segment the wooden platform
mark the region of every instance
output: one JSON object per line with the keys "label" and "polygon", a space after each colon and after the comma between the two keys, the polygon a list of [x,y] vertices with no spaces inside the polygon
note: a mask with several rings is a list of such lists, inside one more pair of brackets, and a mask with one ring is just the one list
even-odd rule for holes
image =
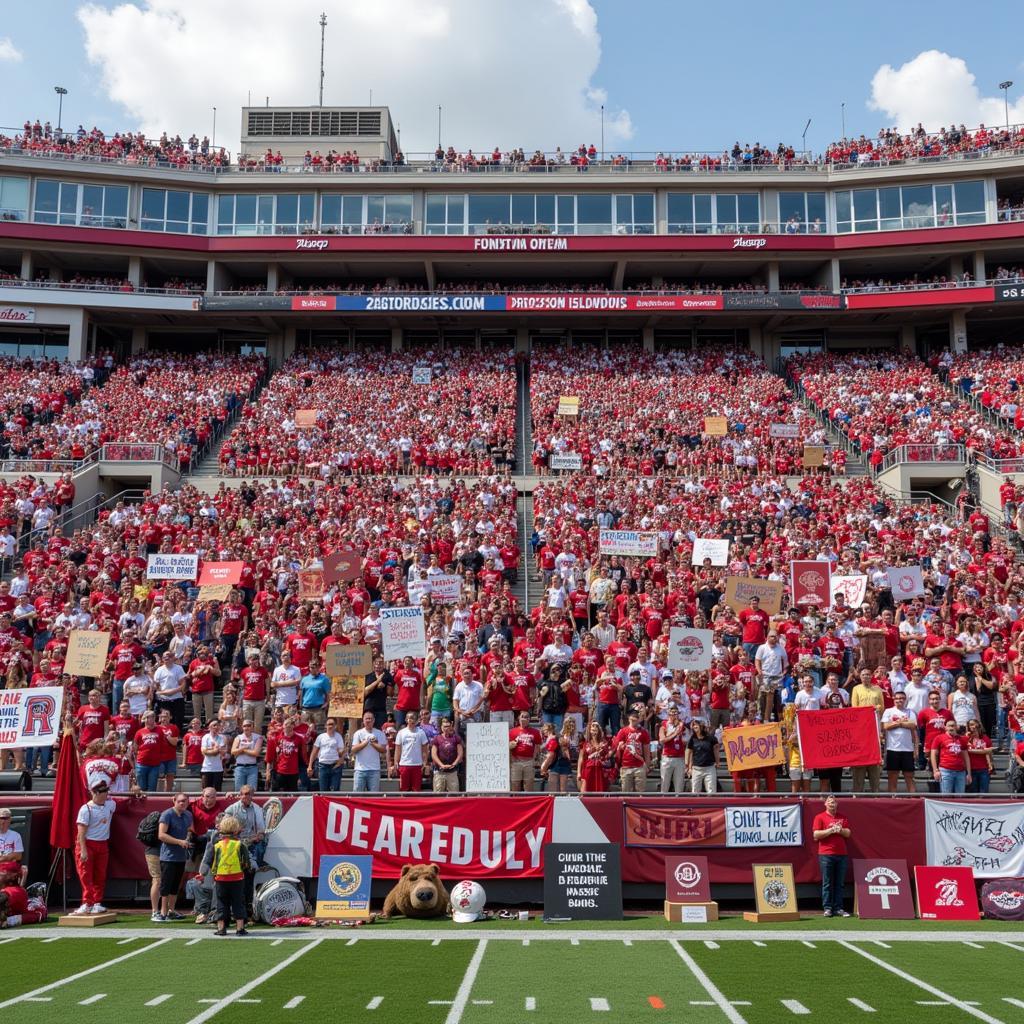
{"label": "wooden platform", "polygon": [[677,923],[701,923],[698,919],[700,915],[687,913],[690,908],[696,908],[703,909],[705,915],[703,920],[707,922],[719,921],[719,904],[714,901],[709,902],[679,903],[666,900],[664,904],[664,916],[666,921]]}
{"label": "wooden platform", "polygon": [[792,922],[801,920],[801,916],[799,913],[787,912],[774,913],[744,912],[743,917],[744,921],[755,923]]}
{"label": "wooden platform", "polygon": [[102,925],[116,923],[118,916],[116,912],[107,911],[99,914],[81,915],[63,915],[58,920],[58,925],[66,927],[96,927]]}

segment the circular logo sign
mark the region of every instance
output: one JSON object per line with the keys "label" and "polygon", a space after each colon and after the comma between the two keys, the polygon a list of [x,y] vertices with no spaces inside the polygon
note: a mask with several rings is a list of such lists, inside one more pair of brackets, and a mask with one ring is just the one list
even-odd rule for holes
{"label": "circular logo sign", "polygon": [[693,888],[700,883],[702,875],[697,865],[692,862],[682,862],[677,865],[674,874],[675,880],[681,888]]}
{"label": "circular logo sign", "polygon": [[780,909],[786,906],[789,900],[789,891],[787,886],[781,881],[772,881],[765,884],[763,891],[763,896],[768,905],[776,909]]}
{"label": "circular logo sign", "polygon": [[824,577],[819,573],[813,570],[809,570],[802,573],[798,578],[798,582],[804,587],[810,590],[816,590],[823,589],[824,585]]}
{"label": "circular logo sign", "polygon": [[916,582],[913,576],[905,574],[898,577],[897,588],[901,594],[910,594],[915,588]]}
{"label": "circular logo sign", "polygon": [[361,871],[354,863],[342,861],[335,865],[331,870],[328,876],[328,885],[332,893],[339,898],[348,897],[358,890],[362,879]]}
{"label": "circular logo sign", "polygon": [[703,654],[704,648],[704,644],[698,637],[692,636],[687,636],[682,638],[677,642],[677,646],[681,652],[689,656],[694,656]]}

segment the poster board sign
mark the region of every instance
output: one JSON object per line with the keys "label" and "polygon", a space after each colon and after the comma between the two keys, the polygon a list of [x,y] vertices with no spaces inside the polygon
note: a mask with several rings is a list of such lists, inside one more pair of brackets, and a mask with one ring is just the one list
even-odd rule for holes
{"label": "poster board sign", "polygon": [[874,707],[798,711],[796,718],[801,755],[805,770],[877,765],[881,760],[877,715]]}
{"label": "poster board sign", "polygon": [[713,630],[695,629],[675,626],[670,628],[668,666],[670,670],[705,671],[711,668],[712,660],[712,651],[714,634]]}
{"label": "poster board sign", "polygon": [[318,409],[302,409],[295,412],[295,423],[298,428],[309,428],[316,425],[319,413]]}
{"label": "poster board sign", "polygon": [[725,748],[727,767],[728,771],[735,772],[784,764],[785,756],[782,740],[781,726],[778,722],[760,725],[735,727],[724,729],[722,735],[722,742]]}
{"label": "poster board sign", "polygon": [[824,460],[825,448],[821,446],[806,445],[803,447],[802,460],[803,468],[818,468],[824,466]]}
{"label": "poster board sign", "polygon": [[854,906],[856,915],[863,919],[894,920],[913,920],[916,916],[909,869],[906,860],[875,860],[854,858],[852,864],[855,898]]}
{"label": "poster board sign", "polygon": [[706,558],[713,567],[724,567],[728,565],[729,555],[729,540],[722,538],[696,538],[693,543],[693,549],[691,560],[694,566],[702,566]]}
{"label": "poster board sign", "polygon": [[549,468],[555,470],[578,471],[582,469],[582,457],[579,453],[569,452],[553,453],[548,457]]}
{"label": "poster board sign", "polygon": [[626,847],[673,848],[678,852],[680,848],[747,848],[767,846],[802,846],[802,822],[800,804],[766,804],[762,802],[708,807],[675,803],[660,803],[653,799],[637,803],[625,802],[623,806],[623,836]]}
{"label": "poster board sign", "polygon": [[157,553],[148,555],[146,578],[150,580],[174,580],[195,581],[197,576],[199,558],[198,554],[185,554]]}
{"label": "poster board sign", "polygon": [[330,643],[323,649],[323,671],[328,677],[345,676],[365,676],[373,672],[373,648],[368,645]]}
{"label": "poster board sign", "polygon": [[299,571],[297,575],[298,583],[298,600],[322,600],[325,590],[325,583],[322,569],[306,569]]}
{"label": "poster board sign", "polygon": [[321,857],[319,868],[315,917],[319,919],[339,920],[366,917],[369,913],[373,865],[373,856],[334,856]]}
{"label": "poster board sign", "polygon": [[415,385],[429,385],[432,380],[432,368],[429,366],[424,366],[415,366],[412,371],[412,383]]}
{"label": "poster board sign", "polygon": [[111,634],[107,631],[70,630],[69,639],[64,671],[74,675],[91,677],[95,678],[100,676],[106,667],[107,656]]}
{"label": "poster board sign", "polygon": [[681,903],[703,903],[711,901],[710,886],[710,874],[708,858],[702,855],[685,855],[665,857],[666,891],[665,899],[670,902]]}
{"label": "poster board sign", "polygon": [[230,584],[213,584],[201,586],[198,593],[197,600],[202,601],[227,601],[234,587]]}
{"label": "poster board sign", "polygon": [[339,676],[331,678],[331,689],[328,705],[328,713],[331,717],[360,719],[363,713],[364,705],[364,677]]}
{"label": "poster board sign", "polygon": [[759,598],[761,609],[771,616],[780,615],[785,589],[783,582],[757,578],[729,576],[726,581],[725,603],[737,611],[748,606],[752,597]]}
{"label": "poster board sign", "polygon": [[505,793],[510,792],[509,727],[507,722],[474,723],[467,723],[466,746],[466,792],[489,793]]}
{"label": "poster board sign", "polygon": [[230,562],[210,562],[204,563],[198,579],[199,586],[218,584],[224,584],[237,585],[240,581],[244,565],[243,561],[232,561]]}
{"label": "poster board sign", "polygon": [[793,868],[791,864],[754,864],[753,873],[757,913],[770,918],[777,915],[794,915],[798,914]]}
{"label": "poster board sign", "polygon": [[351,582],[361,575],[361,557],[355,550],[343,549],[324,556],[323,561],[323,576],[325,585],[330,586],[339,581]]}
{"label": "poster board sign", "polygon": [[573,920],[620,920],[623,913],[621,883],[620,850],[617,844],[583,844],[549,843],[544,851],[544,915],[549,918],[567,918]]}
{"label": "poster board sign", "polygon": [[63,706],[64,688],[57,686],[4,690],[0,692],[0,748],[50,747],[60,736],[62,725],[61,715]]}
{"label": "poster board sign", "polygon": [[887,654],[885,637],[877,634],[869,634],[860,637],[859,656],[860,654],[859,667],[865,667],[873,670],[878,667],[887,667],[890,663],[890,659]]}
{"label": "poster board sign", "polygon": [[842,594],[847,606],[857,608],[863,604],[866,593],[868,578],[863,574],[844,576],[832,575],[830,581],[830,589],[833,605],[837,595]]}
{"label": "poster board sign", "polygon": [[710,436],[726,436],[728,433],[728,421],[727,417],[719,416],[706,416],[704,419],[704,434]]}
{"label": "poster board sign", "polygon": [[425,622],[423,609],[419,607],[397,607],[380,609],[380,620],[381,638],[384,657],[390,661],[410,656],[421,659],[425,654]]}
{"label": "poster board sign", "polygon": [[983,884],[981,896],[982,911],[986,917],[999,920],[1024,921],[1024,878],[1002,878],[988,880]]}
{"label": "poster board sign", "polygon": [[792,423],[771,423],[769,432],[770,438],[783,439],[798,439],[800,434],[800,429],[798,424]]}
{"label": "poster board sign", "polygon": [[979,802],[926,800],[924,804],[927,859],[930,865],[971,866],[976,877],[1024,876],[1024,807],[1019,800],[1014,802]]}
{"label": "poster board sign", "polygon": [[973,869],[968,866],[945,865],[939,866],[916,865],[914,869],[917,894],[918,915],[924,920],[943,920],[976,921],[980,915]]}
{"label": "poster board sign", "polygon": [[430,579],[431,588],[430,592],[433,603],[450,604],[455,603],[461,595],[464,581],[462,577],[456,574],[439,574]]}
{"label": "poster board sign", "polygon": [[795,560],[790,563],[790,582],[792,602],[796,605],[816,605],[820,610],[831,608],[831,588],[830,583],[832,566],[831,562],[824,560]]}
{"label": "poster board sign", "polygon": [[925,591],[921,566],[901,566],[899,567],[887,567],[887,573],[893,599],[897,601],[905,601],[924,595]]}
{"label": "poster board sign", "polygon": [[579,400],[578,396],[560,396],[558,404],[558,416],[575,417],[579,415]]}
{"label": "poster board sign", "polygon": [[634,531],[606,529],[602,528],[599,532],[599,553],[603,555],[617,555],[629,557],[652,557],[658,554],[658,533],[654,531]]}

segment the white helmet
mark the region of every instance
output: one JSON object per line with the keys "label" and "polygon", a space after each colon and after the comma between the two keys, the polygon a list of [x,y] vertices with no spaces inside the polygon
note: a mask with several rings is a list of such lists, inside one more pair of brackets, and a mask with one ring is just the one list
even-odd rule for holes
{"label": "white helmet", "polygon": [[466,880],[456,883],[451,892],[452,917],[455,923],[472,923],[482,918],[486,899],[486,894],[482,886],[475,881]]}

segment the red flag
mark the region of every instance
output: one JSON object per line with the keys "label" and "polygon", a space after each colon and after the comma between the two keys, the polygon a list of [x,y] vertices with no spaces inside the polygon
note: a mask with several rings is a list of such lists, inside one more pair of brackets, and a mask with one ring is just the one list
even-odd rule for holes
{"label": "red flag", "polygon": [[77,828],[76,821],[78,810],[89,798],[81,773],[76,742],[72,732],[68,731],[63,734],[58,757],[56,781],[53,798],[50,834],[51,848],[73,850],[77,840]]}

